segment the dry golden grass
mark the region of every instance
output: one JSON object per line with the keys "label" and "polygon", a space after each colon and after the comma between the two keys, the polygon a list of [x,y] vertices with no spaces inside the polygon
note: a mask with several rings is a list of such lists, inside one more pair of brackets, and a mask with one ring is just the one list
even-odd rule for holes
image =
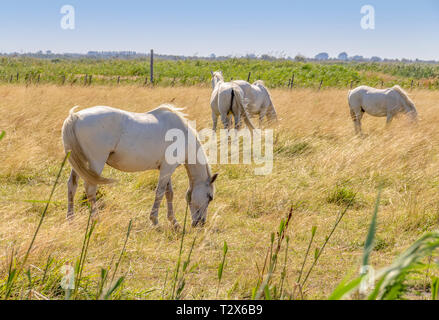
{"label": "dry golden grass", "polygon": [[[221,260],[223,242],[227,241],[229,249],[219,298],[249,298],[265,256],[271,234],[293,204],[294,212],[289,235],[291,239],[287,271],[288,288],[291,289],[296,278],[309,240],[312,226],[317,226],[316,246],[320,246],[344,204],[330,201],[336,191],[358,192],[357,199],[337,230],[311,276],[306,294],[307,298],[325,298],[347,274],[358,272],[363,245],[379,185],[384,186],[378,222],[377,245],[371,263],[377,267],[387,264],[423,232],[437,228],[439,215],[439,198],[436,191],[439,184],[439,113],[439,91],[414,91],[410,94],[417,105],[420,116],[419,124],[411,127],[404,117],[395,120],[389,129],[385,129],[384,119],[364,118],[363,128],[367,136],[363,138],[354,137],[347,104],[347,91],[329,89],[318,92],[311,90],[273,90],[272,94],[281,121],[275,136],[275,160],[273,174],[261,177],[253,175],[253,166],[215,165],[212,172],[220,172],[215,200],[210,207],[207,228],[189,231],[185,244],[185,256],[192,238],[197,237],[192,260],[199,266],[187,280],[184,298],[206,299],[215,298],[217,282],[217,267]],[[37,224],[43,205],[23,200],[46,200],[63,155],[60,130],[71,106],[108,105],[132,111],[144,112],[170,101],[180,107],[186,107],[189,118],[197,120],[198,129],[211,126],[209,99],[211,90],[204,88],[184,88],[92,87],[88,88],[47,86],[36,87],[0,86],[0,128],[8,133],[0,144],[0,278],[6,275],[6,257],[13,246],[23,255]],[[160,298],[166,271],[173,272],[178,255],[180,235],[173,233],[167,223],[164,202],[159,215],[161,230],[153,230],[148,219],[158,172],[130,174],[106,168],[104,175],[119,179],[118,184],[101,188],[103,196],[100,202],[100,220],[91,242],[85,272],[93,276],[118,253],[123,243],[128,220],[133,219],[133,229],[121,271],[129,273],[124,287],[125,297]],[[50,254],[59,261],[74,261],[80,253],[88,212],[87,207],[80,204],[81,188],[76,197],[76,218],[71,224],[65,221],[68,167],[63,171],[62,180],[31,255],[29,262],[37,266],[43,266]],[[186,174],[182,167],[174,175],[175,205],[178,220],[182,222],[185,208]]]}

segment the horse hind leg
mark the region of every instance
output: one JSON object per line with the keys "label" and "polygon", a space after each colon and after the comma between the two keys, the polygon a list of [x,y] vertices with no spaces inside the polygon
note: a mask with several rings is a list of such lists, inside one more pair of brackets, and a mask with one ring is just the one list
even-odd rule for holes
{"label": "horse hind leg", "polygon": [[218,119],[217,113],[216,115],[212,110],[213,129],[212,127],[213,132],[216,132]]}
{"label": "horse hind leg", "polygon": [[74,199],[77,189],[79,176],[72,168],[71,173],[67,184],[68,188],[68,207],[66,219],[72,219],[74,216]]}
{"label": "horse hind leg", "polygon": [[[85,182],[84,185],[88,201],[89,201],[91,209],[91,214],[93,218],[97,218],[96,198],[96,194],[98,187],[97,185],[91,184]],[[106,157],[102,157],[102,160],[95,161],[91,161],[89,160],[90,169],[97,173],[99,175],[101,175],[107,159],[108,159],[108,154]]]}
{"label": "horse hind leg", "polygon": [[92,218],[96,218],[97,216],[96,201],[96,197],[97,189],[98,189],[97,185],[92,185],[85,182],[84,184],[85,190],[90,206],[91,214]]}
{"label": "horse hind leg", "polygon": [[224,129],[228,130],[229,128],[229,117],[228,115],[223,113],[222,115],[221,113],[221,120],[223,124],[224,128]]}

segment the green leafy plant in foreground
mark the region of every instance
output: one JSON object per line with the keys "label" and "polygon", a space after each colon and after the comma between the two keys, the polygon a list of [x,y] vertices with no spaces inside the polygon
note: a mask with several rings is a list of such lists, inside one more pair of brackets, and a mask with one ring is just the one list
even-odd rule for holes
{"label": "green leafy plant in foreground", "polygon": [[[409,275],[419,271],[420,267],[423,266],[422,260],[427,257],[431,256],[439,247],[439,231],[431,232],[425,234],[411,245],[408,249],[395,259],[391,265],[376,272],[373,281],[373,286],[367,292],[367,288],[364,288],[364,283],[367,279],[368,274],[365,272],[367,268],[370,254],[372,253],[373,241],[375,237],[377,221],[377,216],[380,198],[380,192],[377,198],[376,205],[365,244],[361,272],[360,276],[350,281],[343,280],[328,299],[333,300],[337,300],[350,297],[353,292],[360,292],[360,298],[365,298],[369,300],[389,300],[400,299],[406,291],[406,282]],[[432,298],[437,300],[438,284],[437,277],[432,279]]]}

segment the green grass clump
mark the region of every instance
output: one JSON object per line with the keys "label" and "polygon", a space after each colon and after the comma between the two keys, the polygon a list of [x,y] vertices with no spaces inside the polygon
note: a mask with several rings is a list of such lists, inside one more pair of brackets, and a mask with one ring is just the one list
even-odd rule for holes
{"label": "green grass clump", "polygon": [[327,200],[328,203],[331,203],[339,205],[345,205],[349,203],[353,202],[356,196],[356,193],[347,187],[341,187],[337,186],[328,197]]}

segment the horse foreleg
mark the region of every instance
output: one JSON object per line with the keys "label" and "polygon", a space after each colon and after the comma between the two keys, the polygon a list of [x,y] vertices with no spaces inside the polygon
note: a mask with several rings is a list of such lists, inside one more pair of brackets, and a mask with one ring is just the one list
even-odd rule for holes
{"label": "horse foreleg", "polygon": [[391,123],[393,119],[393,115],[390,113],[387,114],[386,123],[386,127],[388,127]]}
{"label": "horse foreleg", "polygon": [[160,205],[160,204],[165,193],[169,182],[171,177],[172,171],[162,167],[160,171],[160,175],[158,183],[156,190],[155,200],[150,214],[150,219],[153,224],[154,225],[158,225],[158,213]]}
{"label": "horse foreleg", "polygon": [[175,217],[174,211],[173,208],[173,192],[172,183],[171,179],[170,179],[167,185],[166,190],[166,195],[168,212],[167,217],[168,219],[171,223],[175,230],[179,228],[179,225]]}
{"label": "horse foreleg", "polygon": [[362,117],[362,113],[361,112],[359,116],[357,113],[356,113],[351,109],[350,111],[351,117],[354,123],[355,130],[355,134],[358,135],[362,135],[361,122]]}
{"label": "horse foreleg", "polygon": [[266,115],[268,120],[267,109],[268,108],[263,108],[265,109],[262,109],[259,115],[259,126],[261,130],[263,127],[263,120]]}
{"label": "horse foreleg", "polygon": [[74,198],[77,190],[78,184],[78,180],[79,176],[72,168],[71,173],[67,184],[68,188],[68,209],[66,218],[71,220],[74,216]]}

